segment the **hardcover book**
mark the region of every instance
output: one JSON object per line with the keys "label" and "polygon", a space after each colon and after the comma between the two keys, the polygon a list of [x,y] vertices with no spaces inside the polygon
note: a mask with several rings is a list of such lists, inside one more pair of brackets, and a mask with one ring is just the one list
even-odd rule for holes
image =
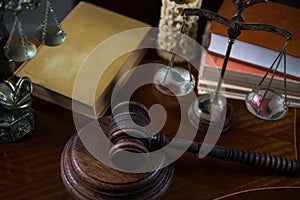
{"label": "hardcover book", "polygon": [[[109,106],[112,89],[118,77],[134,66],[140,61],[144,54],[144,50],[137,50],[121,56],[111,63],[99,81],[96,93],[95,99],[91,101],[86,94],[89,89],[89,80],[86,80],[86,91],[82,91],[82,95],[73,99],[72,94],[73,88],[77,73],[83,63],[88,56],[95,48],[99,44],[111,36],[134,28],[149,27],[148,24],[111,11],[87,2],[81,1],[76,6],[63,21],[61,25],[63,29],[67,34],[67,38],[65,42],[59,46],[54,47],[40,46],[36,55],[33,59],[22,64],[16,72],[16,76],[21,77],[26,76],[30,78],[34,85],[33,95],[68,109],[72,109],[72,100],[85,106],[87,110],[86,114],[92,111],[96,116],[101,117],[105,112]],[[95,65],[89,67],[103,68],[107,66],[102,66],[100,61],[94,58]],[[134,38],[137,46],[143,39]]]}
{"label": "hardcover book", "polygon": [[[222,81],[222,87],[225,91],[225,95],[229,98],[244,100],[248,92],[249,92],[256,87],[265,75],[266,71],[253,65],[233,59],[229,59],[224,77]],[[224,60],[223,56],[218,55],[207,52],[206,64],[202,66],[199,72],[197,90],[198,88],[198,94],[202,94],[207,93],[211,90],[215,89],[220,75],[220,71]],[[288,76],[286,80],[287,88],[287,97],[290,102],[290,106],[295,107],[300,106],[300,80],[289,77]],[[285,94],[284,87],[284,78],[281,74],[276,74],[273,79],[269,88],[283,95]],[[262,87],[267,87],[271,79],[272,73],[265,78],[265,79],[261,86]]]}
{"label": "hardcover book", "polygon": [[[299,18],[300,14],[300,9],[273,2],[269,2],[265,3],[259,3],[249,7],[242,12],[246,22],[253,23],[260,23],[269,24],[281,27],[291,32],[293,36],[292,40],[288,42],[287,49],[287,74],[299,78],[300,74],[299,66],[300,60],[300,22]],[[286,39],[274,33],[263,31],[248,31],[244,30],[234,43],[230,57],[235,59],[255,65],[258,67],[266,69],[270,67],[278,54],[282,49]],[[207,32],[209,38],[206,45],[209,51],[221,55],[225,55],[228,38],[227,27],[212,20]],[[224,0],[218,12],[218,14],[229,19],[236,13],[236,9],[231,0]],[[280,65],[278,71],[283,73],[283,65]]]}

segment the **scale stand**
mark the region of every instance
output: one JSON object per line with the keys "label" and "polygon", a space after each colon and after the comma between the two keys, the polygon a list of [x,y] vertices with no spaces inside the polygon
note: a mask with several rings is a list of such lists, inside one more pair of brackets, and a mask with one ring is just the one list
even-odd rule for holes
{"label": "scale stand", "polygon": [[14,65],[13,61],[5,56],[4,48],[9,38],[9,33],[4,23],[4,19],[3,18],[5,6],[4,2],[2,0],[0,15],[0,30],[1,28],[0,44],[1,48],[0,49],[0,143],[15,142],[27,135],[30,131],[34,129],[34,112],[31,107],[32,101],[32,84],[30,80],[25,77],[20,79],[16,82],[12,80],[12,78],[14,71]]}
{"label": "scale stand", "polygon": [[[14,142],[19,140],[22,138],[34,129],[34,112],[31,107],[32,103],[32,98],[33,86],[30,79],[26,77],[22,77],[15,80],[14,76],[14,62],[23,62],[31,59],[36,55],[37,49],[34,43],[30,42],[25,34],[20,17],[20,13],[24,10],[35,10],[40,6],[41,0],[27,0],[11,1],[0,0],[0,143]],[[50,0],[47,0],[47,8],[45,14],[47,19],[49,10],[54,16],[57,28],[55,28],[53,32],[53,26],[50,25],[48,31],[46,28],[48,27],[47,20],[42,23],[44,28],[41,33],[42,37],[41,43],[44,45],[53,46],[60,45],[65,41],[66,35],[61,28],[53,12],[53,8]],[[4,20],[4,14],[6,10],[13,12],[15,18],[10,33],[6,28]],[[19,37],[15,40],[13,40],[15,29],[19,29]]]}
{"label": "scale stand", "polygon": [[[191,16],[195,15],[210,19],[228,27],[228,44],[222,67],[216,89],[212,95],[208,94],[199,96],[194,103],[190,106],[189,113],[189,118],[192,124],[200,130],[205,131],[210,126],[219,126],[221,121],[224,124],[223,129],[224,132],[230,128],[232,120],[232,108],[226,101],[225,94],[221,94],[220,90],[221,88],[223,79],[225,74],[228,61],[230,57],[231,50],[234,43],[243,30],[260,31],[265,31],[277,34],[283,37],[288,41],[292,39],[292,34],[288,31],[280,27],[274,25],[257,23],[246,23],[242,14],[245,9],[260,2],[268,2],[264,0],[250,0],[246,2],[243,0],[236,0],[238,1],[233,1],[238,12],[230,19],[228,19],[208,10],[200,9],[185,9],[182,13],[183,16]],[[256,94],[262,97],[258,103],[260,108],[265,102],[266,100],[273,101],[264,98],[270,90],[269,86],[267,89],[262,90],[262,94]],[[260,117],[259,109],[251,112],[257,116]],[[270,97],[276,99],[280,95],[275,94]],[[252,105],[248,103],[249,99],[247,99],[246,105],[250,111],[249,105]],[[281,107],[287,108],[286,104],[282,104]],[[285,47],[282,52],[285,53]],[[277,67],[274,72],[276,74]],[[285,113],[283,112],[280,117]],[[254,101],[251,98],[250,101]]]}

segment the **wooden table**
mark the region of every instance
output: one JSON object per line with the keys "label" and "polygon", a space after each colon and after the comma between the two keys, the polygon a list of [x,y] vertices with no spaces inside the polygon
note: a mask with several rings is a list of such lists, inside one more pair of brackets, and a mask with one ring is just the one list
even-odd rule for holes
{"label": "wooden table", "polygon": [[[17,143],[0,144],[0,200],[7,200],[47,200],[69,200],[73,199],[66,190],[61,180],[60,171],[60,160],[63,149],[70,137],[77,132],[73,121],[72,112],[34,97],[33,103],[36,119],[34,131]],[[299,199],[300,193],[300,177],[287,177],[241,164],[223,161],[207,157],[200,160],[196,154],[186,153],[175,162],[175,174],[170,187],[164,199],[168,200],[187,199],[191,200],[210,199]],[[233,119],[233,125],[229,131],[221,135],[218,144],[243,149],[268,153],[293,159],[297,159],[300,152],[300,109],[290,108],[286,117],[276,122],[269,122],[258,119],[248,112],[243,101],[230,101],[234,108]],[[168,118],[162,132],[173,136],[176,130],[180,113],[178,115],[178,106],[173,98],[160,94],[153,86],[149,85],[134,93],[133,99],[148,105],[155,103],[161,104],[168,109]],[[146,9],[139,9],[132,6],[125,8],[121,2],[116,0],[101,2],[96,0],[99,4],[109,8],[114,8],[118,12],[143,20],[154,26],[158,23],[160,0],[158,0],[148,5]],[[162,62],[151,52],[146,55],[144,62]],[[204,1],[203,8],[207,4],[211,4],[210,8],[217,8],[221,1],[208,2]],[[203,139],[204,134],[199,132],[195,140]],[[192,99],[187,99],[185,103],[186,109],[190,104]],[[120,7],[115,7],[117,2]],[[153,7],[148,9],[149,5]],[[139,3],[141,1],[133,1]]]}
{"label": "wooden table", "polygon": [[[7,200],[16,199],[33,200],[43,199],[45,200],[72,199],[62,183],[60,175],[60,159],[63,148],[70,137],[76,132],[71,111],[62,108],[34,97],[33,106],[36,116],[35,129],[19,142],[7,144],[0,144],[0,200]],[[274,199],[299,199],[300,193],[300,177],[286,177],[263,170],[237,163],[223,161],[207,157],[200,160],[196,154],[186,153],[175,162],[175,175],[170,187],[164,199],[190,199]],[[234,107],[233,120],[233,125],[229,131],[222,134],[217,144],[282,156],[292,159],[298,159],[299,152],[300,116],[300,109],[290,108],[286,117],[281,120],[273,122],[261,120],[249,113],[242,101],[229,100]],[[134,94],[133,99],[148,105],[158,103],[168,108],[168,119],[162,131],[169,135],[175,134],[179,115],[176,101],[173,97],[169,97],[160,93],[150,84],[139,90]],[[158,58],[154,59],[153,52],[149,52],[142,62],[157,62]],[[198,133],[196,140],[203,138],[203,133]],[[190,105],[190,100],[186,100],[186,107]]]}

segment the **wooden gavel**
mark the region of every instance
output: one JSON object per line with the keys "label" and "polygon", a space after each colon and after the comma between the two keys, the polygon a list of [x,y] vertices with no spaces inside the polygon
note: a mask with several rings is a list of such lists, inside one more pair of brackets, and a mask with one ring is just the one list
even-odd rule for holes
{"label": "wooden gavel", "polygon": [[[147,164],[147,153],[161,148],[168,144],[173,148],[180,149],[184,149],[188,144],[188,147],[186,151],[198,154],[203,143],[193,141],[191,142],[186,140],[169,137],[161,133],[152,134],[153,132],[149,126],[151,121],[148,110],[143,104],[131,101],[129,102],[123,102],[116,105],[112,110],[113,116],[109,129],[109,138],[113,145],[110,150],[110,158],[113,164],[122,169],[122,164],[121,160],[127,160],[124,157],[124,152],[143,153],[141,157],[137,157],[141,160],[132,163],[132,169],[141,167],[142,163]],[[234,161],[266,169],[289,176],[294,176],[299,175],[300,165],[298,160],[291,160],[283,157],[261,153],[235,149],[230,147],[220,146],[214,146],[208,154],[208,156],[228,161]]]}

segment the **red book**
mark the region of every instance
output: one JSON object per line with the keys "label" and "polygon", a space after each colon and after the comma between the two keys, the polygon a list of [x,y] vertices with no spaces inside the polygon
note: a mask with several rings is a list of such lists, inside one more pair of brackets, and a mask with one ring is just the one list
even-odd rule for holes
{"label": "red book", "polygon": [[[290,31],[293,35],[293,39],[287,44],[287,74],[300,79],[300,69],[299,65],[300,61],[300,22],[299,18],[300,14],[300,9],[273,2],[269,2],[267,3],[259,3],[249,7],[244,10],[243,15],[245,19],[245,22],[252,23],[260,23],[276,25]],[[265,69],[269,68],[278,54],[282,49],[286,39],[276,34],[264,31],[249,31],[243,30],[241,34],[234,43],[230,57]],[[220,55],[224,55],[226,51],[228,36],[228,32],[227,34],[228,27],[213,21],[208,31],[209,37],[207,46],[209,51]],[[218,14],[229,19],[236,13],[236,9],[231,0],[224,0],[218,12]],[[283,65],[280,65],[278,71],[283,72]]]}

